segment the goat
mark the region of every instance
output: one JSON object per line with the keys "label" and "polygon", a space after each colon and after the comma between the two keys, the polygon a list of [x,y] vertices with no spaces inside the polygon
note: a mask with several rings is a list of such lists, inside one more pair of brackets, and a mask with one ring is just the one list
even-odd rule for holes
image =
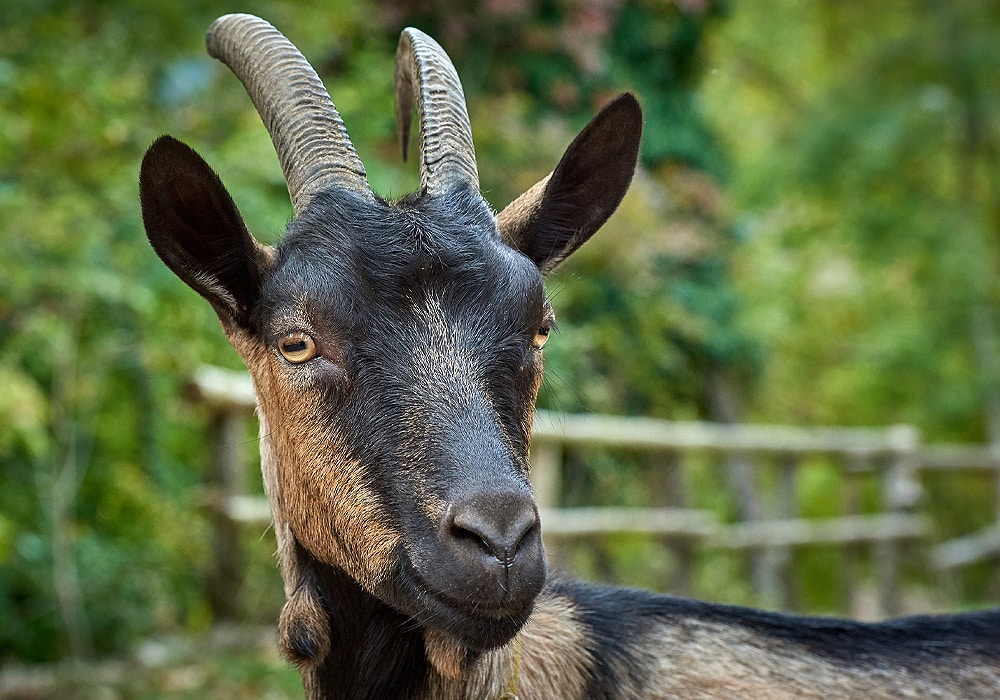
{"label": "goat", "polygon": [[396,117],[405,159],[414,105],[419,115],[420,191],[391,202],[374,194],[336,108],[304,56],[270,24],[250,15],[226,15],[210,26],[206,45],[242,80],[273,139],[296,214],[276,247],[256,242],[218,176],[194,150],[167,135],[154,142],[143,159],[140,177],[141,212],[149,241],[164,263],[212,305],[228,338],[249,369],[258,396],[263,479],[272,510],[286,598],[278,626],[283,654],[298,666],[309,698],[661,698],[1000,697],[1000,610],[899,619],[875,624],[795,616],[681,599],[641,591],[548,579],[538,517],[529,482],[529,438],[542,368],[542,348],[555,321],[542,278],[601,227],[623,198],[635,168],[642,121],[638,101],[627,93],[611,101],[572,141],[555,170],[496,215],[482,197],[464,95],[453,64],[439,45],[415,28],[403,31],[396,59]]}

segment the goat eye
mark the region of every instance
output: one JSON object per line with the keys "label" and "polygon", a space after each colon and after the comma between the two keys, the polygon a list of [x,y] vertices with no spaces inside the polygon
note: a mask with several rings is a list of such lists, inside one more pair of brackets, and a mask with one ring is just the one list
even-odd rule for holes
{"label": "goat eye", "polygon": [[282,356],[290,363],[297,364],[303,363],[314,358],[317,354],[315,340],[310,336],[301,332],[293,332],[281,338],[277,343],[278,349]]}
{"label": "goat eye", "polygon": [[541,349],[548,339],[551,330],[549,326],[545,325],[539,327],[533,339],[533,346],[537,349]]}

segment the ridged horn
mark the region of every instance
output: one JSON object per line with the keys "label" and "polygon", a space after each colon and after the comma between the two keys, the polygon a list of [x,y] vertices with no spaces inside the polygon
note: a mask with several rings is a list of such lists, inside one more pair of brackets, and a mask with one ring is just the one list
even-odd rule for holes
{"label": "ridged horn", "polygon": [[421,188],[436,194],[463,182],[478,191],[479,182],[471,130],[464,94],[458,75],[450,59],[439,44],[421,31],[411,27],[402,32],[396,55],[395,80],[395,93],[397,132],[404,161],[407,156],[415,97],[419,116],[420,176]]}
{"label": "ridged horn", "polygon": [[284,174],[295,214],[300,215],[314,196],[324,190],[337,187],[352,190],[368,198],[374,199],[364,168],[348,135],[341,117],[315,71],[295,46],[269,23],[255,16],[246,14],[228,14],[217,19],[208,30],[206,44],[209,54],[229,67],[244,85],[271,138]]}

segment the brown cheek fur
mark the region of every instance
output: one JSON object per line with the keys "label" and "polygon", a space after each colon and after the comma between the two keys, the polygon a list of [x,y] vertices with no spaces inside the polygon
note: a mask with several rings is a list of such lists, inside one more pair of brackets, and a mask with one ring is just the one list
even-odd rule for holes
{"label": "brown cheek fur", "polygon": [[335,435],[325,427],[312,409],[320,404],[320,397],[309,392],[307,388],[297,389],[288,382],[274,355],[256,339],[245,332],[227,330],[227,335],[248,366],[258,395],[259,410],[268,426],[269,434],[263,437],[270,445],[277,471],[273,477],[279,509],[295,539],[319,561],[343,569],[376,596],[381,582],[394,567],[392,553],[402,536],[389,525],[390,520],[371,487],[363,466],[349,458]]}

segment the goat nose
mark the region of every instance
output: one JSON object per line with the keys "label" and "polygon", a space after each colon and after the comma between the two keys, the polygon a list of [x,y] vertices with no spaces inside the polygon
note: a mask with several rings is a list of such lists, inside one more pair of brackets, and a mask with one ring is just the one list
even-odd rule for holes
{"label": "goat nose", "polygon": [[533,500],[528,493],[508,493],[453,502],[448,510],[447,522],[451,536],[457,540],[472,543],[483,553],[490,555],[503,565],[510,566],[520,548],[538,529],[538,514]]}

